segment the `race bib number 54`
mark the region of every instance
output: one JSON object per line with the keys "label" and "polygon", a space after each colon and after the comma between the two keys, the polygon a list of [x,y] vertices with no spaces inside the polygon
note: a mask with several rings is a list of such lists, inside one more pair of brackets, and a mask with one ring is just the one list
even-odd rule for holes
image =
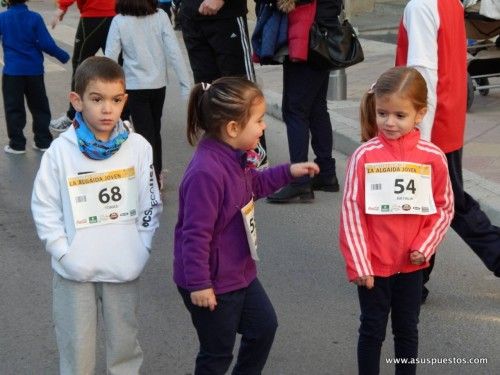
{"label": "race bib number 54", "polygon": [[433,197],[432,186],[432,169],[430,165],[407,162],[392,162],[388,163],[367,163],[365,166],[365,210],[366,214],[382,215],[393,214],[403,214],[426,215],[434,214],[436,209]]}
{"label": "race bib number 54", "polygon": [[68,177],[67,182],[74,222],[76,228],[128,221],[137,216],[137,183],[134,167],[124,169],[120,169],[97,173],[91,173],[83,175]]}

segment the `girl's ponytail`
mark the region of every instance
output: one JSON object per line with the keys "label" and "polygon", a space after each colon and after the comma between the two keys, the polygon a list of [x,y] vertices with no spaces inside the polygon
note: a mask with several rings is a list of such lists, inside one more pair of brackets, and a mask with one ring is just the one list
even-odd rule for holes
{"label": "girl's ponytail", "polygon": [[244,127],[251,115],[251,109],[256,100],[263,100],[264,97],[262,92],[256,84],[242,77],[224,77],[216,80],[211,84],[205,83],[199,83],[194,86],[191,92],[188,105],[187,132],[187,138],[189,143],[194,146],[202,133],[210,137],[220,138],[223,132],[223,128],[228,122],[233,121],[237,122],[240,126]]}
{"label": "girl's ponytail", "polygon": [[369,91],[365,93],[361,100],[360,107],[361,138],[361,142],[365,142],[376,136],[378,131],[376,120],[375,97],[373,90],[369,90]]}
{"label": "girl's ponytail", "polygon": [[198,139],[199,134],[202,130],[206,130],[203,124],[201,104],[203,97],[205,91],[204,90],[201,83],[197,83],[192,89],[190,94],[188,106],[187,123],[187,138],[190,145],[195,145]]}

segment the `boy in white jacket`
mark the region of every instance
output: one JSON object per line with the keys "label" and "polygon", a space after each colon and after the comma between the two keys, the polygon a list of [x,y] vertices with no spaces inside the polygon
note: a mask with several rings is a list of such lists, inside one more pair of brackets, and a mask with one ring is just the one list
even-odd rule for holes
{"label": "boy in white jacket", "polygon": [[162,205],[152,163],[152,150],[148,142],[140,135],[130,132],[119,118],[127,98],[123,71],[117,63],[105,57],[90,57],[79,66],[75,74],[75,91],[70,93],[70,100],[77,112],[73,126],[54,141],[43,157],[34,184],[32,199],[32,211],[38,234],[51,256],[54,273],[53,290],[53,313],[60,360],[60,374],[94,373],[97,321],[97,307],[100,302],[106,331],[107,370],[109,374],[138,374],[142,363],[142,352],[137,339],[138,278],[148,259],[154,232],[157,227]]}

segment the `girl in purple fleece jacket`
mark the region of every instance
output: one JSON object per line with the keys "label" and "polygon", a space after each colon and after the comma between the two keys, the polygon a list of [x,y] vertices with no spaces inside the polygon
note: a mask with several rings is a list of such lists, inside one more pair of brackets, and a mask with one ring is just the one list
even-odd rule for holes
{"label": "girl in purple fleece jacket", "polygon": [[191,145],[195,144],[199,135],[203,134],[192,159],[184,175],[179,191],[179,208],[178,221],[175,229],[174,278],[185,305],[190,313],[200,341],[200,347],[196,362],[195,375],[207,374],[224,374],[231,364],[236,332],[242,335],[237,362],[234,367],[233,374],[261,374],[273,342],[278,321],[272,305],[256,276],[257,240],[254,212],[254,200],[264,197],[290,182],[295,177],[318,174],[320,168],[312,162],[281,165],[261,171],[247,167],[246,152],[255,148],[266,127],[264,119],[266,105],[263,94],[255,84],[243,78],[226,77],[217,80],[211,84],[199,83],[193,89],[189,100],[187,137]]}

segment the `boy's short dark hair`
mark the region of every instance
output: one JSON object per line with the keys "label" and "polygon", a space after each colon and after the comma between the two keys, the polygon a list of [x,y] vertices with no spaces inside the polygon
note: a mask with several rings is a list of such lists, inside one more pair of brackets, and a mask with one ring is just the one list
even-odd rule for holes
{"label": "boy's short dark hair", "polygon": [[29,0],[6,0],[6,4],[9,5],[22,4],[27,2]]}
{"label": "boy's short dark hair", "polygon": [[113,60],[106,57],[97,56],[93,56],[84,60],[78,67],[75,73],[74,79],[75,83],[75,92],[82,97],[90,81],[98,80],[106,82],[121,81],[125,88],[125,76],[122,67]]}

